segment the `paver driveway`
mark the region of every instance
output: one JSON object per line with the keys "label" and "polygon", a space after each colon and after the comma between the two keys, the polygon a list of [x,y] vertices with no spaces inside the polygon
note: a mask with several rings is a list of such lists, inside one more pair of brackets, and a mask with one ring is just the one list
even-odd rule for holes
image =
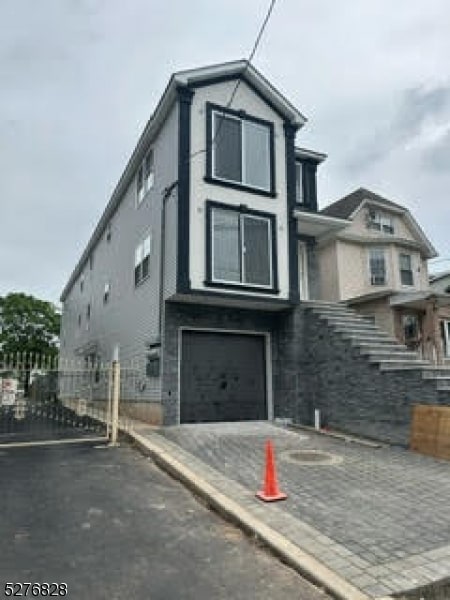
{"label": "paver driveway", "polygon": [[[375,597],[412,588],[450,576],[450,463],[422,456],[400,449],[386,447],[374,448],[310,433],[289,431],[266,423],[229,423],[231,424],[187,425],[161,430],[163,435],[227,477],[254,491],[260,488],[263,474],[264,443],[267,438],[274,440],[280,486],[289,496],[288,501],[276,505],[283,511],[312,527],[319,534],[303,539],[300,545],[365,592]],[[319,451],[331,455],[332,460],[325,464],[298,464],[291,455],[302,450]]]}

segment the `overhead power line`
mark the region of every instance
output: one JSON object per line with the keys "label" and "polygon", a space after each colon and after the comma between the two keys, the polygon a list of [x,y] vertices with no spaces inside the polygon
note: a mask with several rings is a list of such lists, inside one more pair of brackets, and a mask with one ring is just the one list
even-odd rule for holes
{"label": "overhead power line", "polygon": [[[269,21],[277,0],[271,0],[270,5],[258,33],[252,49],[246,61],[243,69],[239,75],[230,97],[226,105],[226,108],[230,108],[232,104],[244,75],[255,55],[266,27]],[[223,122],[223,118],[219,124],[217,130],[213,136],[211,143],[214,144],[220,131]],[[189,155],[189,161],[195,157],[206,152],[207,148],[202,149]]]}

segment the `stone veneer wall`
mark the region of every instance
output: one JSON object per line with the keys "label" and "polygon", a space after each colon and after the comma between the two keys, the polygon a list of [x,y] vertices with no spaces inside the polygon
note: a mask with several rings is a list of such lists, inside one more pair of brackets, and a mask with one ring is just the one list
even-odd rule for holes
{"label": "stone veneer wall", "polygon": [[260,310],[251,310],[181,303],[171,303],[167,302],[165,312],[165,322],[163,348],[162,385],[163,425],[173,425],[179,423],[179,403],[178,392],[179,388],[178,373],[178,334],[180,326],[197,328],[265,332],[271,332],[273,373],[274,381],[278,378],[274,365],[278,365],[276,336],[279,314]]}
{"label": "stone veneer wall", "polygon": [[292,418],[295,422],[309,425],[313,424],[315,408],[320,409],[324,425],[342,431],[402,445],[408,444],[412,405],[416,403],[431,404],[450,404],[450,392],[437,391],[435,382],[422,379],[421,370],[381,372],[377,365],[369,363],[350,342],[333,332],[329,326],[306,308],[299,307],[282,319],[277,337],[278,361],[276,391],[274,403],[276,416]]}

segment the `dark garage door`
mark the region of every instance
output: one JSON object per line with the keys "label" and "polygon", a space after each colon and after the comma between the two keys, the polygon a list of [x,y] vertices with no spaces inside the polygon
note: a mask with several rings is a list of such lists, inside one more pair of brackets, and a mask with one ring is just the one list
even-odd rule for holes
{"label": "dark garage door", "polygon": [[263,420],[267,418],[265,347],[265,336],[182,331],[181,381],[181,412],[180,419],[182,423],[248,420]]}

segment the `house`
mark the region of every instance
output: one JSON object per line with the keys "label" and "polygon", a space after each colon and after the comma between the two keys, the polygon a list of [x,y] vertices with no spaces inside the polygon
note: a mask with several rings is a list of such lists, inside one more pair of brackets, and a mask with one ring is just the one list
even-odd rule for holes
{"label": "house", "polygon": [[[92,366],[110,360],[118,347],[121,366],[121,405],[134,415],[155,424],[174,425],[181,423],[281,418],[312,425],[315,413],[319,409],[323,425],[402,444],[407,443],[412,402],[418,397],[426,404],[448,403],[450,376],[422,377],[426,364],[340,301],[372,292],[372,277],[377,290],[400,292],[402,284],[426,292],[426,259],[436,253],[409,213],[396,205],[374,196],[342,202],[337,213],[328,208],[318,213],[316,174],[326,155],[295,144],[307,118],[248,62],[243,60],[174,73],[147,124],[90,239],[62,293],[61,360],[81,359],[89,396],[104,401],[108,393]],[[373,236],[370,248],[385,247],[389,262],[378,253],[366,264],[367,232]],[[359,257],[346,288],[341,286],[340,269],[355,260]],[[363,278],[370,263],[370,283]],[[374,222],[368,229],[365,214]],[[359,284],[354,280],[359,268]]]}
{"label": "house", "polygon": [[[450,361],[450,309],[448,306],[446,310],[440,309],[440,326],[441,340],[444,358],[446,361]],[[440,297],[444,294],[450,296],[450,271],[446,271],[444,272],[430,275],[430,289]]]}
{"label": "house", "polygon": [[314,238],[342,226],[341,221],[317,213],[316,171],[326,155],[294,145],[297,132],[306,124],[306,118],[248,62],[242,60],[174,73],[137,144],[93,234],[62,293],[61,358],[81,357],[87,365],[111,358],[115,346],[119,347],[121,362],[133,368],[133,381],[128,385],[134,404],[145,403],[148,421],[167,424],[244,419],[269,419],[284,411],[277,386],[280,322],[301,300],[319,292]]}
{"label": "house", "polygon": [[343,301],[363,315],[372,318],[374,322],[409,348],[420,352],[422,356],[434,362],[442,362],[444,355],[441,339],[440,315],[445,314],[450,303],[450,298],[432,289],[429,283],[427,261],[438,254],[409,210],[366,189],[360,188],[323,209],[320,214],[347,220],[348,224],[345,228],[326,236],[319,243],[320,280],[321,298],[326,300]]}

